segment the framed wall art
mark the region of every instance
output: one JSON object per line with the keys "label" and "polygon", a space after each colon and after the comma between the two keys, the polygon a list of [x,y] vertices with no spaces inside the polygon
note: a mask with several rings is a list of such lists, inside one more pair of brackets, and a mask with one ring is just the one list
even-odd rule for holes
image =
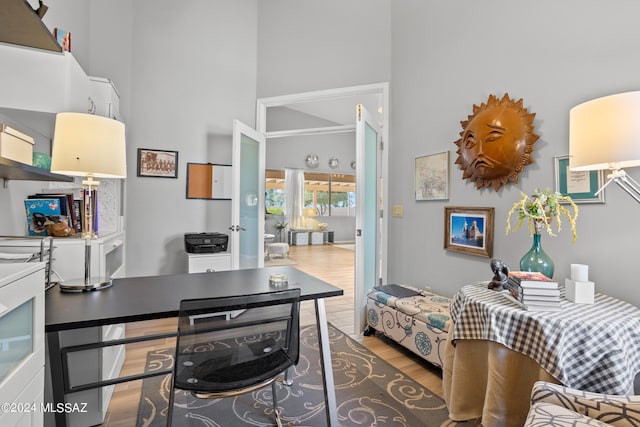
{"label": "framed wall art", "polygon": [[602,186],[604,182],[604,170],[584,171],[569,171],[569,155],[555,156],[555,190],[565,196],[570,196],[575,203],[605,203],[605,199],[604,190],[596,194]]}
{"label": "framed wall art", "polygon": [[430,200],[448,200],[449,196],[449,151],[415,158],[415,201]]}
{"label": "framed wall art", "polygon": [[139,148],[137,152],[137,176],[142,177],[152,177],[173,178],[177,178],[178,174],[178,151],[171,151]]}
{"label": "framed wall art", "polygon": [[445,220],[444,249],[457,252],[486,257],[492,257],[493,247],[494,219],[494,208],[482,207],[445,207]]}

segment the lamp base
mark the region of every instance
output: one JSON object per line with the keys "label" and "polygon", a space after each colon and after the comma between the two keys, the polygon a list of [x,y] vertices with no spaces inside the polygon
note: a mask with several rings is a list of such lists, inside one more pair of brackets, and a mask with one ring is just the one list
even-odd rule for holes
{"label": "lamp base", "polygon": [[95,280],[92,280],[88,283],[81,282],[77,283],[63,283],[59,284],[59,288],[61,292],[76,292],[74,293],[83,292],[89,292],[101,290],[106,289],[112,286],[113,284],[112,280],[102,280],[95,278]]}

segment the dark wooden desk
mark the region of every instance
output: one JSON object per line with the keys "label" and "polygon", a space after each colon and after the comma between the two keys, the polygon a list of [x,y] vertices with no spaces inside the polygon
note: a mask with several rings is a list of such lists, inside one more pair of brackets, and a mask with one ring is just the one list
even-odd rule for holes
{"label": "dark wooden desk", "polygon": [[[45,328],[49,349],[48,361],[50,365],[54,400],[55,404],[64,402],[64,397],[69,391],[68,372],[63,360],[59,332],[84,328],[165,318],[178,316],[180,300],[187,299],[247,295],[274,291],[268,282],[270,275],[276,273],[286,274],[288,278],[288,288],[300,288],[302,301],[313,300],[315,304],[320,356],[323,374],[327,421],[329,426],[337,426],[337,413],[324,298],[342,295],[341,289],[291,267],[276,267],[203,273],[137,277],[114,279],[112,287],[99,291],[84,293],[63,293],[56,287],[46,292],[45,305]],[[91,384],[89,389],[137,379],[126,377],[99,384]],[[111,345],[141,341],[146,337],[133,337],[110,342]],[[67,426],[66,413],[56,413],[56,426]],[[105,345],[97,342],[97,347]]]}

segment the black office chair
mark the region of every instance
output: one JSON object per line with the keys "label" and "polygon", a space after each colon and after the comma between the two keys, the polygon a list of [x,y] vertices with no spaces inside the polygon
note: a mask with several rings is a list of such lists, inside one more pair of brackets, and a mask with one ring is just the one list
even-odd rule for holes
{"label": "black office chair", "polygon": [[273,405],[277,423],[281,425],[276,394],[275,380],[290,367],[297,364],[299,355],[299,288],[246,296],[185,300],[181,301],[172,381],[167,418],[168,425],[172,425],[173,409],[175,403],[176,389],[188,391],[197,398],[217,398],[237,396],[271,384]]}

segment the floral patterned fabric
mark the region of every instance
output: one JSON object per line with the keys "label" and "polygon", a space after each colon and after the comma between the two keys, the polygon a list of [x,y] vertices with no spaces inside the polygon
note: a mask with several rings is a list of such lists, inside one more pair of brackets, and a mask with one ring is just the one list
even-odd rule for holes
{"label": "floral patterned fabric", "polygon": [[367,307],[367,321],[369,326],[382,333],[438,367],[442,367],[447,332],[451,325],[449,307],[452,299],[435,294],[428,290],[403,285],[403,287],[416,291],[419,295],[403,298],[399,298],[375,289],[368,294]]}

